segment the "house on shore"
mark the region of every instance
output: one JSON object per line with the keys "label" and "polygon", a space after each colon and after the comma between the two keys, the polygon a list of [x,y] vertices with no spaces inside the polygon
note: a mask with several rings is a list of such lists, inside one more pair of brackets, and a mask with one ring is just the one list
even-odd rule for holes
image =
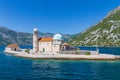
{"label": "house on shore", "polygon": [[5,50],[10,51],[18,51],[19,49],[19,48],[18,44],[11,44],[7,46]]}

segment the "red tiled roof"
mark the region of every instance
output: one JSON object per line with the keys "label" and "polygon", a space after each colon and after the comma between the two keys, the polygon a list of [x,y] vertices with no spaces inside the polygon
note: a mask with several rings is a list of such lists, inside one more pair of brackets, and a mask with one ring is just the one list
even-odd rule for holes
{"label": "red tiled roof", "polygon": [[40,38],[39,41],[42,42],[52,42],[53,40],[53,38],[48,37],[46,38]]}
{"label": "red tiled roof", "polygon": [[19,47],[18,44],[11,44],[6,47],[8,48],[18,48]]}
{"label": "red tiled roof", "polygon": [[65,42],[62,44],[60,45],[64,46],[69,46],[69,44]]}

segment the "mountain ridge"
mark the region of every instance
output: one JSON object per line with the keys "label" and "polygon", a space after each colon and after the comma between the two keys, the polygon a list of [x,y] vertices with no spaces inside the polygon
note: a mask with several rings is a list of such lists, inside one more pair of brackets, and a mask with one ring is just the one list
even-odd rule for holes
{"label": "mountain ridge", "polygon": [[108,14],[103,20],[102,20],[96,24],[92,26],[82,33],[81,34],[74,37],[68,42],[73,45],[88,46],[120,46],[120,7],[119,7],[114,9],[109,13]]}
{"label": "mountain ridge", "polygon": [[[33,41],[32,37],[33,39],[32,33],[18,32],[10,29],[6,27],[0,26],[0,45],[6,45],[14,43],[21,45],[33,46],[32,45],[32,39]],[[54,35],[54,33],[50,33],[50,32],[45,33],[39,32],[39,36],[42,37],[53,37]],[[61,34],[63,35],[63,39],[66,41],[74,35],[65,34]]]}

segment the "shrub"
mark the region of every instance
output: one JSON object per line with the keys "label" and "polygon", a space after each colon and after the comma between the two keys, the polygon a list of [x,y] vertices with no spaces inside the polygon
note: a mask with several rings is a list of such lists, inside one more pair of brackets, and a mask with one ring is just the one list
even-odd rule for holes
{"label": "shrub", "polygon": [[67,51],[66,54],[69,54]]}
{"label": "shrub", "polygon": [[75,52],[75,54],[79,54],[79,52]]}
{"label": "shrub", "polygon": [[77,48],[77,50],[80,50],[80,48]]}
{"label": "shrub", "polygon": [[85,55],[91,55],[91,53],[90,52],[86,52]]}
{"label": "shrub", "polygon": [[30,50],[28,49],[26,49],[25,52],[29,53]]}

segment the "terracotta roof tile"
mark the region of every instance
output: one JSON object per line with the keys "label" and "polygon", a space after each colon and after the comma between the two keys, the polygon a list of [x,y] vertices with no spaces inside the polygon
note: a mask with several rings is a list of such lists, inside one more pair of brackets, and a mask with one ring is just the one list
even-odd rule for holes
{"label": "terracotta roof tile", "polygon": [[18,48],[19,47],[18,44],[11,44],[6,47],[10,48]]}
{"label": "terracotta roof tile", "polygon": [[69,44],[65,42],[61,45],[64,46],[69,46]]}
{"label": "terracotta roof tile", "polygon": [[53,38],[48,37],[46,38],[40,38],[39,41],[42,42],[52,42],[53,40]]}

